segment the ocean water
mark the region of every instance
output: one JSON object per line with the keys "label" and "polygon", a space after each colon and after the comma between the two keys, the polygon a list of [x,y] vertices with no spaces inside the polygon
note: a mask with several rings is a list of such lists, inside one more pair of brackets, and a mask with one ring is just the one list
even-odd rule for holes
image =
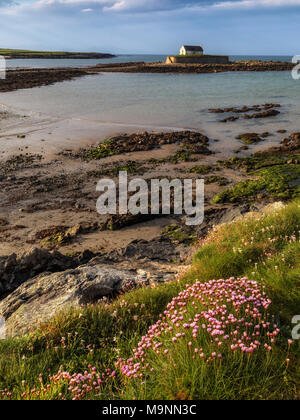
{"label": "ocean water", "polygon": [[[269,131],[274,133],[279,129],[285,128],[289,131],[300,131],[300,80],[294,80],[288,70],[284,72],[235,72],[211,74],[139,74],[105,73],[56,84],[55,85],[0,94],[0,102],[2,108],[30,115],[36,114],[56,119],[56,121],[82,121],[85,127],[84,136],[89,137],[88,126],[99,123],[99,137],[101,137],[101,127],[106,126],[105,134],[109,133],[107,127],[112,126],[112,135],[116,130],[116,125],[120,125],[120,131],[127,131],[126,125],[134,129],[148,127],[154,130],[167,129],[193,129],[200,130],[211,138],[221,140],[221,143],[216,143],[220,152],[225,152],[237,144],[235,136],[243,132],[253,131],[258,132]],[[217,121],[225,116],[207,112],[209,108],[265,104],[264,103],[281,103],[281,116],[258,120],[242,120],[225,124]],[[260,148],[268,146],[278,140],[278,135],[267,139]]]}
{"label": "ocean water", "polygon": [[[7,67],[10,68],[26,67],[35,68],[60,67],[73,67],[90,66],[100,64],[112,63],[135,62],[139,61],[150,62],[165,62],[168,53],[164,55],[121,55],[108,59],[17,59],[7,60]],[[249,59],[268,61],[291,61],[292,57],[290,56],[230,56],[230,60],[234,61],[241,60],[251,60]]]}

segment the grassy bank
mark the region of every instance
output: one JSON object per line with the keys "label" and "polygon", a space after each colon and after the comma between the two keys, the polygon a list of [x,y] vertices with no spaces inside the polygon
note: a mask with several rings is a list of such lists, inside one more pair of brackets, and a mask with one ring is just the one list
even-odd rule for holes
{"label": "grassy bank", "polygon": [[102,58],[105,56],[112,56],[109,54],[105,54],[93,52],[77,52],[55,51],[36,51],[16,49],[0,49],[0,55],[2,55],[11,58]]}
{"label": "grassy bank", "polygon": [[40,326],[25,337],[0,341],[0,387],[3,399],[151,399],[155,398],[172,399],[294,399],[300,397],[300,341],[291,342],[292,319],[300,311],[299,252],[300,201],[296,200],[285,207],[278,206],[263,214],[256,214],[215,229],[197,246],[191,270],[181,278],[160,286],[135,290],[125,293],[112,303],[106,302],[59,314],[50,323]]}

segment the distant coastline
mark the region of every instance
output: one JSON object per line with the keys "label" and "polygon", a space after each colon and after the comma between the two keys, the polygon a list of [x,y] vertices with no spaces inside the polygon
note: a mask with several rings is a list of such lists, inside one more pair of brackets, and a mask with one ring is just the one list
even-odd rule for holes
{"label": "distant coastline", "polygon": [[7,59],[50,59],[48,58],[55,59],[98,59],[113,58],[117,56],[107,53],[85,52],[75,52],[53,51],[38,51],[24,50],[4,49],[0,49],[0,55],[4,56]]}

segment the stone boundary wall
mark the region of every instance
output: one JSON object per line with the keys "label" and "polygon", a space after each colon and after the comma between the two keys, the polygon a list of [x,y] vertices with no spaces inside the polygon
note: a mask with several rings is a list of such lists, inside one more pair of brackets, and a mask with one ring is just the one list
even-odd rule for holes
{"label": "stone boundary wall", "polygon": [[229,62],[229,57],[227,56],[209,55],[203,55],[205,56],[189,57],[181,56],[183,57],[172,56],[168,56],[166,60],[166,64],[228,64]]}

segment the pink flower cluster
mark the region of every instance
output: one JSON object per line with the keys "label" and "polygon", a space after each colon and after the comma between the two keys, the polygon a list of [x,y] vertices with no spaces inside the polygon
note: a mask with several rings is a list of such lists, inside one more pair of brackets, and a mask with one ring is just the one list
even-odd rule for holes
{"label": "pink flower cluster", "polygon": [[137,348],[133,350],[134,356],[127,360],[119,359],[117,365],[125,377],[143,377],[146,372],[153,370],[151,359],[161,353],[166,357],[175,350],[178,343],[183,343],[191,353],[193,358],[199,357],[206,363],[216,360],[222,360],[226,352],[245,354],[249,356],[262,347],[270,352],[279,332],[277,326],[270,321],[270,316],[267,311],[271,302],[257,282],[244,278],[230,278],[210,281],[205,283],[197,282],[192,286],[187,285],[186,289],[171,301],[158,322],[149,328],[147,335],[143,336]]}
{"label": "pink flower cluster", "polygon": [[[114,379],[116,372],[108,368],[100,375],[97,371],[96,367],[89,365],[87,370],[82,374],[78,373],[71,374],[68,372],[59,370],[57,374],[49,377],[49,382],[46,386],[43,383],[41,374],[39,379],[40,383],[40,387],[22,393],[21,397],[26,400],[31,399],[50,399],[54,398],[63,399],[63,396],[67,391],[72,393],[73,400],[79,400],[84,398],[88,394],[92,392],[98,394],[102,386],[107,386],[108,383]],[[61,390],[61,391],[57,396],[57,390]]]}
{"label": "pink flower cluster", "polygon": [[9,389],[3,389],[5,390],[1,390],[0,393],[0,401],[3,400],[8,400],[12,399],[12,393],[7,390]]}

